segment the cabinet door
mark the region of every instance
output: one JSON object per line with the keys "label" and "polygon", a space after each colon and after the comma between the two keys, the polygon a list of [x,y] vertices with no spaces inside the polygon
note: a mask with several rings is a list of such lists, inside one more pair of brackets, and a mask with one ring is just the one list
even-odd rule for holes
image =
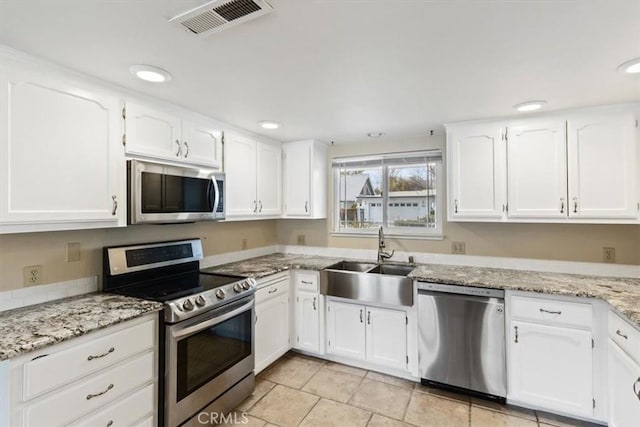
{"label": "cabinet door", "polygon": [[255,344],[255,372],[258,373],[289,350],[289,301],[288,292],[280,296],[256,305]]}
{"label": "cabinet door", "polygon": [[343,303],[331,301],[327,305],[327,352],[331,354],[347,357],[352,359],[365,360],[366,356],[365,335],[365,306],[354,304]]}
{"label": "cabinet door", "polygon": [[296,328],[296,340],[295,347],[299,349],[316,353],[320,353],[320,326],[319,295],[314,293],[309,293],[299,292],[296,297],[296,312],[295,316]]}
{"label": "cabinet door", "polygon": [[564,121],[551,121],[549,122],[532,122],[522,126],[508,128],[507,146],[508,184],[508,216],[516,218],[566,218],[568,209],[567,200],[566,136]]}
{"label": "cabinet door", "polygon": [[609,425],[613,427],[630,427],[637,426],[640,419],[640,367],[612,341],[610,339],[609,344]]}
{"label": "cabinet door", "polygon": [[392,310],[379,308],[367,307],[366,326],[366,358],[368,362],[400,369],[405,369],[407,365],[407,317],[405,311]]}
{"label": "cabinet door", "polygon": [[509,399],[551,410],[569,414],[587,416],[593,416],[592,338],[591,332],[569,328],[513,321],[510,337],[511,357],[509,375]]}
{"label": "cabinet door", "polygon": [[637,214],[637,186],[637,162],[635,117],[633,113],[595,115],[568,121],[568,139],[569,201],[570,205],[569,216],[577,218],[634,218]]}
{"label": "cabinet door", "polygon": [[222,132],[213,126],[202,123],[197,123],[189,121],[182,121],[182,151],[183,161],[188,163],[206,166],[216,169],[222,169]]}
{"label": "cabinet door", "polygon": [[257,148],[257,186],[258,208],[258,214],[267,216],[278,215],[282,214],[282,179],[282,151],[280,146],[258,143]]}
{"label": "cabinet door", "polygon": [[256,142],[240,135],[229,133],[225,133],[225,160],[227,217],[236,216],[244,216],[255,215],[257,211],[256,184],[256,153],[257,147]]}
{"label": "cabinet door", "polygon": [[295,144],[285,144],[283,148],[285,156],[284,165],[285,176],[284,181],[285,203],[285,214],[289,216],[311,216],[311,181],[312,159],[312,145],[307,143],[297,143]]}
{"label": "cabinet door", "polygon": [[182,161],[184,152],[183,144],[180,138],[180,122],[179,118],[159,108],[131,101],[126,101],[126,153],[177,161]]}
{"label": "cabinet door", "polygon": [[30,225],[34,227],[23,231],[72,228],[71,223],[87,224],[82,228],[125,225],[125,168],[124,153],[121,141],[122,134],[121,102],[118,97],[66,73],[12,60],[3,56],[0,61],[0,223],[12,225]]}
{"label": "cabinet door", "polygon": [[450,220],[469,218],[473,219],[498,220],[502,218],[506,202],[505,185],[505,175],[506,167],[504,143],[502,139],[502,128],[497,125],[475,125],[455,127],[449,130],[447,138],[449,177],[448,186],[449,204],[448,211]]}

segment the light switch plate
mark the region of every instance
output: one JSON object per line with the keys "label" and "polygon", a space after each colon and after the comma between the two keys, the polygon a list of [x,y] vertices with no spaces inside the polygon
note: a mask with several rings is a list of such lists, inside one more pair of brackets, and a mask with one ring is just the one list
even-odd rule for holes
{"label": "light switch plate", "polygon": [[466,253],[465,246],[465,242],[452,242],[452,254],[464,254]]}

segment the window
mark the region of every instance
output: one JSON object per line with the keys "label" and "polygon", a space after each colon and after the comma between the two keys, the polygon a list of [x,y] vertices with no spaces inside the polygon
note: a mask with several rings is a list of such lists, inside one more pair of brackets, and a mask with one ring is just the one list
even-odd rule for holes
{"label": "window", "polygon": [[382,225],[388,234],[402,236],[442,236],[442,226],[441,199],[442,195],[442,156],[439,149],[419,152],[397,153],[358,157],[335,158],[332,163],[334,175],[334,230],[337,233],[369,235],[377,235],[377,229]]}

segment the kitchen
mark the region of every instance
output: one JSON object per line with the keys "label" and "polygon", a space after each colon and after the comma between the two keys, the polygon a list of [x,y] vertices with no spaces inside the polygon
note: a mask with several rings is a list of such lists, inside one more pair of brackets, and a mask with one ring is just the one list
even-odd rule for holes
{"label": "kitchen", "polygon": [[99,2],[10,2],[0,4],[0,426],[79,425],[200,425],[214,422],[263,425],[636,425],[640,409],[640,217],[639,46],[640,2],[330,2],[186,0]]}

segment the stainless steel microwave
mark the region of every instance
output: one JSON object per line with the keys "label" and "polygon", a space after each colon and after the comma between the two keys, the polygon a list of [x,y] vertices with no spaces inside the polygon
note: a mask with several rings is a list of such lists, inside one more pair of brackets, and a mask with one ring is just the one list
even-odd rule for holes
{"label": "stainless steel microwave", "polygon": [[173,223],[221,220],[225,218],[225,174],[210,170],[193,167],[168,165],[137,160],[127,160],[128,210],[128,224],[159,223]]}

